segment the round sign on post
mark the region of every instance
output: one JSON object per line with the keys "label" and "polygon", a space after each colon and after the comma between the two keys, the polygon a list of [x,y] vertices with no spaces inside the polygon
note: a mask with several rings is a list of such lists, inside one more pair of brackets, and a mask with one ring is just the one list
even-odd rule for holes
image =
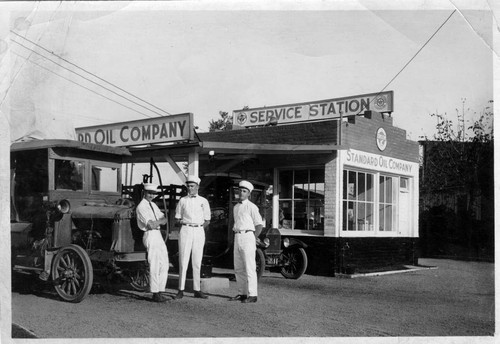
{"label": "round sign on post", "polygon": [[376,136],[376,140],[377,146],[380,151],[384,151],[387,145],[387,136],[385,131],[383,128],[379,128],[377,131]]}

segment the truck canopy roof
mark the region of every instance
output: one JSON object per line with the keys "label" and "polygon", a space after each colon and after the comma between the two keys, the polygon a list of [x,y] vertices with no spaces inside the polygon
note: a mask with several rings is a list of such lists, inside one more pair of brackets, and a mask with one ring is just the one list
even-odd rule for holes
{"label": "truck canopy roof", "polygon": [[71,148],[91,151],[110,154],[126,156],[130,156],[131,154],[127,148],[121,147],[115,147],[103,145],[82,142],[73,140],[54,139],[52,140],[36,140],[21,142],[16,142],[11,144],[11,152],[30,150],[42,149],[58,147]]}

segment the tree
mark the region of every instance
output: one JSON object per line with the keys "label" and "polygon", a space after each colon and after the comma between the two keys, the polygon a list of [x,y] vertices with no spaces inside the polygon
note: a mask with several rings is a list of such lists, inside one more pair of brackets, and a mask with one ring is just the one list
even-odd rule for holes
{"label": "tree", "polygon": [[209,123],[209,131],[211,132],[219,130],[231,130],[232,128],[233,116],[228,115],[228,112],[220,111],[219,112],[220,118],[216,120],[211,120]]}
{"label": "tree", "polygon": [[427,138],[422,142],[425,148],[424,164],[421,187],[422,191],[441,190],[452,187],[462,187],[469,191],[479,189],[481,170],[488,166],[492,167],[493,147],[493,114],[490,107],[486,107],[468,127],[466,118],[470,113],[470,109],[465,110],[465,98],[463,102],[462,112],[456,109],[457,124],[449,119],[446,114],[442,115],[437,113],[430,115],[437,119],[436,130],[432,141]]}
{"label": "tree", "polygon": [[[421,143],[423,150],[423,156],[420,179],[421,204],[431,210],[431,206],[436,207],[444,205],[450,206],[450,199],[455,199],[454,207],[460,228],[456,228],[460,233],[462,245],[466,246],[470,250],[476,239],[477,233],[485,233],[490,231],[489,226],[493,223],[494,205],[493,182],[493,113],[490,107],[486,107],[479,113],[471,113],[471,109],[465,109],[466,99],[462,99],[462,110],[456,109],[456,121],[451,120],[446,114],[430,114],[437,119],[436,132],[431,140],[426,137]],[[482,229],[487,227],[486,232]],[[446,230],[436,228],[435,230]]]}

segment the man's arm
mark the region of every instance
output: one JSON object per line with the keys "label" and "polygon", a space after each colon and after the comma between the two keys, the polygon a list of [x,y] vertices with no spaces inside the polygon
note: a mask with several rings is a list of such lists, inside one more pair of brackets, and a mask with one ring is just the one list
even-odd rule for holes
{"label": "man's arm", "polygon": [[205,199],[204,202],[203,213],[204,211],[204,222],[203,226],[204,230],[207,230],[210,223],[211,215],[210,206],[208,202],[209,201]]}

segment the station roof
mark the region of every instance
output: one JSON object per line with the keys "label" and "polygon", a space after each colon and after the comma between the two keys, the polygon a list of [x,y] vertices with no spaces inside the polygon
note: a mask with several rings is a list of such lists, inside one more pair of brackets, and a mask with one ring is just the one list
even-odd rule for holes
{"label": "station roof", "polygon": [[274,126],[270,126],[203,133],[198,134],[201,141],[202,151],[217,150],[218,153],[242,153],[251,151],[257,154],[291,154],[330,153],[335,150],[346,149],[338,144],[338,121],[330,120],[326,121]]}
{"label": "station roof", "polygon": [[56,139],[49,140],[35,140],[19,142],[15,142],[11,144],[11,152],[30,150],[44,149],[51,148],[68,148],[91,151],[95,152],[126,156],[131,155],[128,149],[121,147],[115,147],[84,142],[72,140]]}

